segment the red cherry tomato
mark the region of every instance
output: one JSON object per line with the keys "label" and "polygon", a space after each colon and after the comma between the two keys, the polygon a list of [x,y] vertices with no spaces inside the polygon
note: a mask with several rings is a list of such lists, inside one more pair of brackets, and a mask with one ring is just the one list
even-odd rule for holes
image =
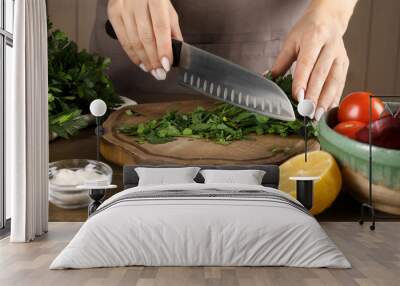
{"label": "red cherry tomato", "polygon": [[347,122],[342,122],[337,125],[334,129],[337,132],[352,139],[356,139],[357,138],[356,134],[367,125],[365,122],[357,121],[345,121]]}
{"label": "red cherry tomato", "polygon": [[[373,93],[365,92],[353,92],[346,96],[342,101],[339,106],[338,114],[338,118],[339,122],[354,121],[359,121],[369,123],[369,118],[370,106],[369,108],[370,101],[370,97]],[[372,110],[372,121],[378,120],[381,114],[384,110],[384,104],[381,99],[377,98],[371,98]]]}

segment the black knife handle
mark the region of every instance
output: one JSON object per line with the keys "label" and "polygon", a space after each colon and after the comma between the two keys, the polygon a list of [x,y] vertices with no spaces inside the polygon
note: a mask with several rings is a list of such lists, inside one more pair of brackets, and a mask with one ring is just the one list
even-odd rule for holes
{"label": "black knife handle", "polygon": [[[173,62],[172,66],[176,67],[177,66],[179,65],[180,59],[180,55],[182,46],[182,42],[178,40],[174,39],[172,39],[172,44],[173,58]],[[114,39],[117,39],[117,36],[110,21],[108,19],[105,24],[105,30],[108,36],[109,36]]]}
{"label": "black knife handle", "polygon": [[172,39],[172,46],[173,58],[173,62],[172,66],[176,67],[179,66],[180,60],[181,51],[182,47],[182,42],[178,40],[174,39]]}
{"label": "black knife handle", "polygon": [[108,36],[114,39],[117,39],[117,36],[110,21],[108,19],[105,24],[105,30]]}

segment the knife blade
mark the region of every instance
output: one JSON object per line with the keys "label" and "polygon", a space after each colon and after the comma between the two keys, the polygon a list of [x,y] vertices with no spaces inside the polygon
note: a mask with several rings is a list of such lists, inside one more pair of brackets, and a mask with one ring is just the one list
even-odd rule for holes
{"label": "knife blade", "polygon": [[[226,102],[253,112],[273,118],[288,121],[292,121],[296,120],[295,114],[291,103],[288,97],[280,87],[272,81],[267,79],[261,75],[248,70],[234,63],[184,42],[172,39],[173,57],[173,66],[179,69],[178,83],[181,85],[220,101]],[[106,31],[111,37],[117,38],[110,22],[106,23]]]}

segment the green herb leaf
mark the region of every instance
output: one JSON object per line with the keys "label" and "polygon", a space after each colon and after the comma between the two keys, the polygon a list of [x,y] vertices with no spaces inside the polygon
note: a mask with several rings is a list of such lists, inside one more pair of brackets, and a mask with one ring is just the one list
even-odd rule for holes
{"label": "green herb leaf", "polygon": [[133,112],[129,109],[125,111],[125,114],[128,116],[132,116],[133,114]]}
{"label": "green herb leaf", "polygon": [[[252,139],[247,135],[254,134],[258,135],[271,134],[276,134],[282,136],[286,136],[303,132],[303,123],[300,117],[297,121],[286,122],[270,118],[262,115],[256,114],[229,104],[217,104],[212,110],[206,110],[202,107],[197,107],[194,111],[187,113],[180,113],[176,111],[167,112],[162,118],[157,119],[135,125],[122,126],[118,128],[118,132],[130,136],[136,136],[139,143],[148,142],[152,144],[160,144],[172,141],[179,136],[194,138],[202,138],[212,140],[219,144],[228,144],[236,140]],[[291,91],[292,77],[290,76],[279,77],[275,80],[280,87],[290,96]],[[310,125],[310,136],[315,135],[315,128]],[[285,152],[276,147],[272,152]]]}
{"label": "green herb leaf", "polygon": [[[112,83],[106,73],[108,67],[110,63],[110,59],[91,54],[84,50],[79,51],[77,45],[67,37],[65,33],[59,30],[53,30],[53,24],[48,20],[48,87],[49,93],[48,97],[49,107],[49,128],[62,137],[66,138],[75,134],[81,129],[84,124],[82,120],[78,120],[77,116],[73,116],[77,111],[80,113],[89,113],[89,106],[92,100],[98,98],[103,100],[110,109],[116,107],[123,102],[115,91]],[[55,125],[51,125],[53,120]]]}

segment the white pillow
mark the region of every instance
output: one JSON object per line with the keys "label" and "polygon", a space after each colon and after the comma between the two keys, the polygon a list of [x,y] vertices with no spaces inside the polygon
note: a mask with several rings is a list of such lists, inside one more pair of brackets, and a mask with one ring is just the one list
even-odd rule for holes
{"label": "white pillow", "polygon": [[158,185],[171,184],[176,184],[195,183],[194,179],[198,173],[200,169],[199,167],[189,167],[167,168],[156,168],[138,167],[134,169],[138,175],[139,179],[138,186]]}
{"label": "white pillow", "polygon": [[205,180],[205,184],[220,183],[231,183],[238,184],[257,185],[262,185],[262,180],[266,172],[261,170],[225,170],[209,169],[205,169],[200,172]]}

